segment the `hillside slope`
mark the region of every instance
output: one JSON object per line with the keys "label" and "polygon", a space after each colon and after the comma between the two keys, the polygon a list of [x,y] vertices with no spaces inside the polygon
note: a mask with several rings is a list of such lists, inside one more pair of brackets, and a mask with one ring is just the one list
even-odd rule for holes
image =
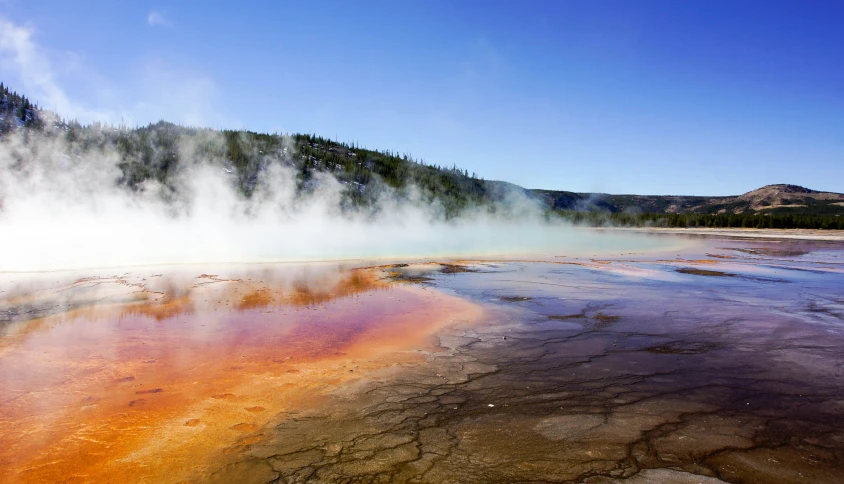
{"label": "hillside slope", "polygon": [[26,97],[10,89],[0,81],[0,135],[13,131],[20,128],[39,128],[43,126],[41,110]]}

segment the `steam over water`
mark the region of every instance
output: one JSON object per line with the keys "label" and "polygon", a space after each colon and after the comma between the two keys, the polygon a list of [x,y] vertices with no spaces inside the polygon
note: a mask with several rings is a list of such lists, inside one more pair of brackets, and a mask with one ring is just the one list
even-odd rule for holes
{"label": "steam over water", "polygon": [[247,199],[239,191],[223,160],[203,157],[188,138],[178,149],[185,161],[164,185],[150,179],[134,190],[119,186],[121,157],[114,151],[93,149],[82,152],[55,137],[26,141],[20,136],[10,136],[0,144],[0,261],[0,272],[183,263],[288,261],[435,256],[455,256],[509,254],[591,254],[623,248],[642,249],[665,245],[652,239],[600,235],[544,220],[542,211],[534,201],[514,193],[493,214],[485,207],[470,208],[458,218],[446,219],[439,204],[422,200],[412,188],[401,196],[386,189],[373,206],[363,210],[341,209],[343,192],[352,189],[325,173],[317,175],[308,191],[298,190],[295,173],[281,162],[269,162],[260,173],[253,196]]}

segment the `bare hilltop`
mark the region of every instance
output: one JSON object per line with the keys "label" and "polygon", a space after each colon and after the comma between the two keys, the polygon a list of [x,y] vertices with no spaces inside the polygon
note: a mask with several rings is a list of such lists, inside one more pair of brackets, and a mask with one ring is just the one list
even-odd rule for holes
{"label": "bare hilltop", "polygon": [[647,195],[616,195],[597,193],[582,193],[547,190],[531,190],[553,209],[583,211],[600,211],[616,213],[684,213],[707,214],[735,214],[810,215],[839,216],[844,214],[844,194],[831,192],[818,191],[792,184],[772,184],[735,196],[708,197],[703,196]]}

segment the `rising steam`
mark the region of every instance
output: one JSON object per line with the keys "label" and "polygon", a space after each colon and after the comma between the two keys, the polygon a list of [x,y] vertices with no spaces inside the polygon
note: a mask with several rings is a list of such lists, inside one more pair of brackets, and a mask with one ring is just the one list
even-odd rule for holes
{"label": "rising steam", "polygon": [[282,163],[268,163],[260,172],[252,197],[243,196],[220,160],[204,159],[197,149],[197,139],[221,136],[210,130],[199,136],[183,138],[177,149],[186,161],[165,185],[149,180],[132,190],[115,183],[121,176],[119,153],[112,149],[92,149],[82,152],[61,137],[30,133],[6,135],[0,146],[0,271],[22,271],[183,263],[247,262],[484,255],[523,253],[567,253],[599,250],[613,241],[544,220],[540,209],[532,201],[513,195],[506,201],[507,209],[495,215],[480,207],[454,219],[446,219],[437,205],[426,203],[411,190],[401,196],[384,189],[371,210],[348,210],[342,208],[343,191],[350,189],[325,172],[317,174],[309,191],[297,190],[295,173]]}

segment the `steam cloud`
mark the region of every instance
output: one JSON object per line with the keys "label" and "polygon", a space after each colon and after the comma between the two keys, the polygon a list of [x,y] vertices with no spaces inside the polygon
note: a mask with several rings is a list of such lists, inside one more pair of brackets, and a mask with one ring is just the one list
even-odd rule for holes
{"label": "steam cloud", "polygon": [[490,215],[484,208],[468,212],[458,219],[446,220],[437,206],[424,203],[414,195],[400,197],[386,190],[372,211],[341,210],[342,193],[349,188],[326,173],[317,174],[314,189],[305,194],[296,190],[296,179],[292,169],[279,162],[269,162],[260,174],[253,197],[244,197],[224,170],[224,160],[203,159],[197,152],[196,141],[211,142],[221,134],[208,130],[195,137],[183,137],[178,148],[181,160],[188,160],[167,187],[150,180],[134,191],[115,183],[121,176],[117,151],[77,150],[61,137],[32,133],[8,135],[0,145],[0,271],[29,271],[161,264],[324,260],[370,258],[463,256],[523,253],[571,253],[597,250],[614,242],[590,232],[544,221],[541,210],[531,201],[514,196],[508,201],[506,214]]}

